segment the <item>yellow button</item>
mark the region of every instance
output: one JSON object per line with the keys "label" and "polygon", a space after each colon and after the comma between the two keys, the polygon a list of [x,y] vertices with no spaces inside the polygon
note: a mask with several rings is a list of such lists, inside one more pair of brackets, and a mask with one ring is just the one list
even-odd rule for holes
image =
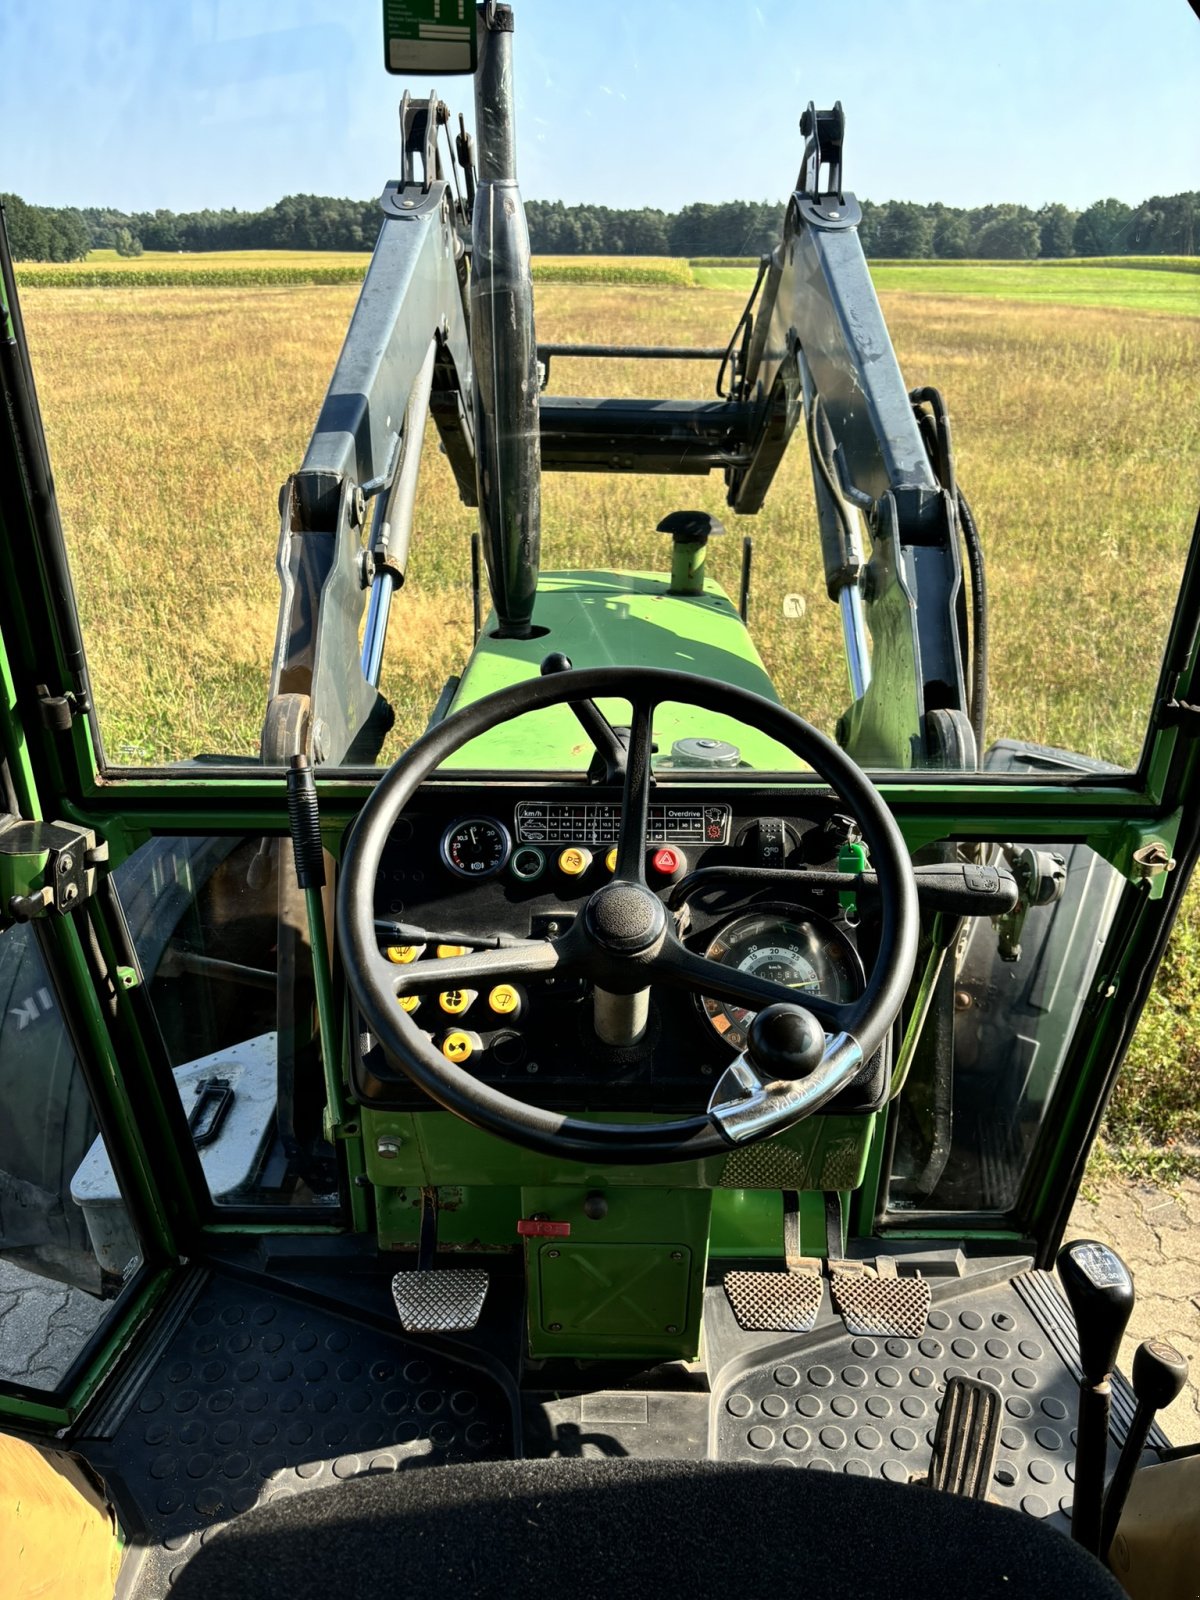
{"label": "yellow button", "polygon": [[444,1056],[449,1060],[457,1064],[464,1064],[473,1053],[474,1043],[471,1035],[461,1030],[456,1030],[447,1034],[442,1042],[441,1049]]}
{"label": "yellow button", "polygon": [[416,1011],[419,1006],[422,998],[416,994],[397,996],[398,1003],[402,1009],[411,1014]]}
{"label": "yellow button", "polygon": [[501,984],[493,988],[488,995],[488,1005],[493,1012],[504,1016],[515,1017],[521,1009],[521,999],[517,990],[510,984]]}
{"label": "yellow button", "polygon": [[443,959],[457,957],[467,953],[467,947],[453,944],[439,944],[436,948],[436,958]]}
{"label": "yellow button", "polygon": [[393,945],[387,947],[386,954],[389,961],[396,964],[409,964],[416,960],[424,947],[417,945]]}
{"label": "yellow button", "polygon": [[611,873],[615,872],[617,863],[618,853],[616,846],[610,848],[605,857],[605,863],[607,870]]}
{"label": "yellow button", "polygon": [[570,876],[578,876],[586,872],[592,861],[592,852],[580,847],[569,847],[561,852],[558,858],[558,866],[563,873]]}
{"label": "yellow button", "polygon": [[469,989],[454,989],[438,993],[438,1002],[441,1009],[448,1015],[459,1016],[467,1011],[477,996],[477,992]]}

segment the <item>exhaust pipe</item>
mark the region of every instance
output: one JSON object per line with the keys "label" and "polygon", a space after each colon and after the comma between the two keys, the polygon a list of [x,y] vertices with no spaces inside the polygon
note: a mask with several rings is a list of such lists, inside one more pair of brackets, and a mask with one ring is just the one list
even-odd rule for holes
{"label": "exhaust pipe", "polygon": [[528,231],[516,173],[512,62],[513,15],[510,6],[489,4],[480,7],[479,57],[475,83],[479,170],[472,214],[472,261],[470,299],[478,501],[482,542],[499,634],[510,637],[529,637],[540,561],[540,485],[541,463],[537,358]]}

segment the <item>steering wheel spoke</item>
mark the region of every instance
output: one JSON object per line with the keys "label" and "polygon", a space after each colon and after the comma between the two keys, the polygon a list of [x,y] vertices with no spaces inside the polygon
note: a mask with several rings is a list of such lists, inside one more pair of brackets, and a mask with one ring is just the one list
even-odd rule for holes
{"label": "steering wheel spoke", "polygon": [[652,726],[655,701],[639,697],[631,702],[632,717],[627,753],[615,878],[640,885],[645,883],[645,851],[650,789],[652,778]]}
{"label": "steering wheel spoke", "polygon": [[483,949],[458,956],[403,965],[387,964],[388,984],[395,997],[495,983],[521,977],[543,976],[560,969],[563,963],[559,942],[547,940],[534,940],[497,949]]}
{"label": "steering wheel spoke", "polygon": [[708,997],[732,1001],[758,1011],[769,1005],[784,1003],[803,1006],[830,1032],[847,1031],[853,1026],[855,1008],[851,1005],[830,1001],[821,996],[724,965],[676,943],[667,947],[655,964],[655,979],[686,988]]}

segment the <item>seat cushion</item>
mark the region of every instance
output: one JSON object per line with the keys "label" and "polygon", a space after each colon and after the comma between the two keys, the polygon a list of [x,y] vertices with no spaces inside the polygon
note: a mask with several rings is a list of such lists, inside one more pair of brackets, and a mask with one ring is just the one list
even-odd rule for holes
{"label": "seat cushion", "polygon": [[1034,1518],[1008,1509],[878,1480],[702,1461],[617,1460],[560,1459],[401,1469],[279,1498],[242,1515],[196,1553],[171,1588],[173,1600],[324,1600],[339,1596],[395,1593],[407,1600],[544,1600],[555,1593],[576,1600],[609,1600],[633,1594],[680,1600],[715,1594],[812,1600],[1033,1600],[1121,1600],[1122,1590],[1100,1563]]}

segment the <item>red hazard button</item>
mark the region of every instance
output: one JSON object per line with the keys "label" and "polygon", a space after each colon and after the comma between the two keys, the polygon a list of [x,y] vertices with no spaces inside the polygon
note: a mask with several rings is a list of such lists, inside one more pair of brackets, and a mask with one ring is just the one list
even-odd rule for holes
{"label": "red hazard button", "polygon": [[651,859],[651,865],[654,871],[664,876],[671,877],[680,871],[685,865],[685,860],[682,852],[670,847],[663,847],[654,852]]}

